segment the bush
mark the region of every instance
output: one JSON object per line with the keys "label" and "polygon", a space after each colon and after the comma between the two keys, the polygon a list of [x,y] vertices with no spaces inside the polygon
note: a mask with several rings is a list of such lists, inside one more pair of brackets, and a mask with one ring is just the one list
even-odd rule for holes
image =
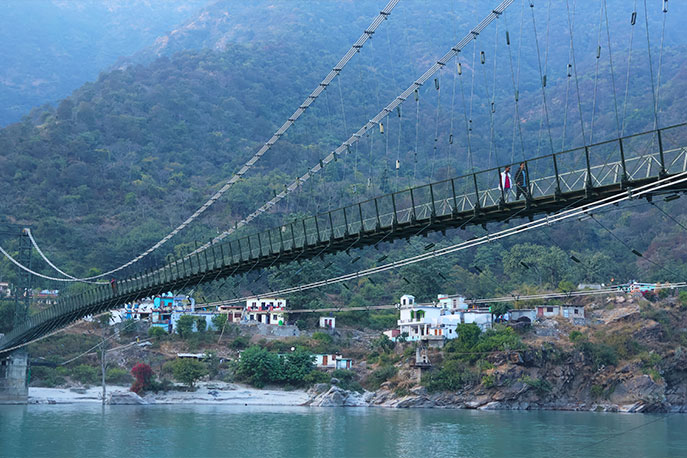
{"label": "bush", "polygon": [[527,385],[535,389],[539,395],[543,395],[548,393],[552,390],[552,386],[547,380],[534,378],[528,376],[524,376],[519,380]]}
{"label": "bush", "polygon": [[331,376],[327,373],[323,371],[319,370],[312,370],[308,375],[304,377],[304,383],[310,385],[321,383],[327,383],[331,380]]}
{"label": "bush", "polygon": [[441,369],[433,371],[423,377],[422,382],[430,392],[445,391],[455,391],[460,389],[471,383],[475,383],[478,379],[478,375],[470,370],[467,364],[458,360],[450,360],[445,362]]}
{"label": "bush", "polygon": [[195,320],[195,317],[188,315],[183,315],[178,319],[176,327],[176,331],[180,337],[184,339],[188,337],[192,334]]}
{"label": "bush", "polygon": [[261,388],[267,383],[278,381],[281,379],[281,362],[278,356],[258,346],[252,346],[242,353],[236,369],[236,375],[240,378],[247,381],[252,385]]}
{"label": "bush", "polygon": [[196,325],[196,330],[201,333],[206,331],[207,329],[207,322],[205,318],[205,317],[200,316],[202,317],[196,317],[195,323]]}
{"label": "bush", "polygon": [[339,380],[339,387],[345,390],[351,391],[364,392],[363,388],[360,384],[356,379],[356,375],[353,371],[340,369],[336,369],[331,374],[331,378],[335,378]]}
{"label": "bush", "polygon": [[83,364],[74,367],[71,372],[71,377],[77,381],[85,385],[90,384],[94,384],[98,382],[98,370],[94,367]]}
{"label": "bush", "polygon": [[244,336],[238,336],[230,344],[231,348],[236,349],[243,349],[248,347],[249,343],[250,342],[248,338]]}
{"label": "bush", "polygon": [[106,370],[106,382],[108,383],[126,385],[131,383],[132,378],[130,373],[126,369],[119,367],[113,367]]}
{"label": "bush", "polygon": [[63,369],[62,373],[66,368],[62,367],[58,368],[52,368],[44,366],[32,366],[29,373],[32,386],[53,387],[66,384],[66,381],[63,376],[57,369]]}
{"label": "bush", "polygon": [[593,343],[586,340],[582,340],[576,343],[576,347],[585,354],[585,357],[591,361],[595,370],[596,370],[603,365],[617,365],[618,357],[616,350],[610,345]]}
{"label": "bush", "polygon": [[483,376],[481,381],[482,385],[486,388],[490,388],[494,386],[495,384],[495,378],[493,374],[490,374]]}
{"label": "bush", "polygon": [[227,322],[228,318],[227,314],[222,313],[214,316],[213,316],[212,321],[214,328],[215,326],[216,331],[221,332]]}
{"label": "bush", "polygon": [[131,387],[130,386],[130,391],[134,392],[140,395],[142,393],[149,389],[153,378],[153,372],[150,366],[144,363],[138,363],[132,368],[131,373],[135,380]]}
{"label": "bush", "polygon": [[314,369],[314,359],[313,355],[306,351],[302,350],[297,350],[284,356],[281,362],[282,366],[281,374],[280,378],[283,382],[294,385],[302,385],[305,383],[305,379]]}
{"label": "bush", "polygon": [[368,385],[373,389],[378,389],[382,383],[383,383],[395,376],[397,372],[397,367],[389,365],[387,366],[383,366],[379,368],[374,371],[368,376],[367,381]]}
{"label": "bush", "polygon": [[195,359],[180,358],[175,360],[171,363],[172,374],[176,380],[187,385],[189,388],[193,388],[196,381],[208,374],[208,369],[205,364]]}
{"label": "bush", "polygon": [[166,336],[167,336],[167,332],[162,328],[160,327],[154,326],[149,328],[148,332],[148,336],[155,339],[156,340],[158,340]]}

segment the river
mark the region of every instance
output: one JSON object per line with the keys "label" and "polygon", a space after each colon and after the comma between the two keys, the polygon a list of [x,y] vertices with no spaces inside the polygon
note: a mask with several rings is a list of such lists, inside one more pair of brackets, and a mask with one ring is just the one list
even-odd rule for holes
{"label": "river", "polygon": [[562,457],[687,457],[687,414],[655,415],[535,411],[482,411],[425,409],[254,407],[191,405],[155,406],[40,405],[0,406],[0,457],[163,457],[226,456],[267,458],[314,457]]}

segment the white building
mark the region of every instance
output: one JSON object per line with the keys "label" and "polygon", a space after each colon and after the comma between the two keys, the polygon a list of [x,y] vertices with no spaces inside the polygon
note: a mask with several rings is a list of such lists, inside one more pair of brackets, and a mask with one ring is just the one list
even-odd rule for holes
{"label": "white building", "polygon": [[438,302],[439,306],[445,309],[452,310],[467,310],[469,305],[465,302],[465,298],[461,296],[450,296],[443,294],[438,294]]}
{"label": "white building", "polygon": [[333,354],[314,354],[316,367],[326,369],[350,369],[353,364],[352,359],[348,358],[343,358],[343,355]]}
{"label": "white building", "polygon": [[568,319],[585,318],[584,307],[580,306],[569,306],[547,305],[537,306],[537,318],[552,318],[560,316]]}
{"label": "white building", "polygon": [[335,317],[320,317],[319,322],[319,327],[322,328],[331,329],[335,329]]}
{"label": "white building", "polygon": [[[398,323],[400,335],[409,341],[429,340],[439,338],[452,339],[457,337],[456,329],[458,324],[475,323],[483,331],[492,327],[492,314],[486,309],[478,309],[468,310],[463,298],[459,297],[449,297],[445,295],[438,295],[439,304],[416,304],[413,296],[405,295],[401,297],[400,316]],[[455,303],[456,308],[452,308]]]}
{"label": "white building", "polygon": [[263,324],[282,325],[286,324],[285,316],[286,300],[282,298],[268,297],[255,297],[247,299],[246,303],[245,320],[258,322]]}

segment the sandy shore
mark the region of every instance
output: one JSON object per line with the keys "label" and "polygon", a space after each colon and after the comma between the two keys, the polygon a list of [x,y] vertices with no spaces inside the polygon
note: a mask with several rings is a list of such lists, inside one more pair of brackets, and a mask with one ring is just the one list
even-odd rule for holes
{"label": "sandy shore", "polygon": [[[153,393],[147,394],[143,399],[151,404],[208,404],[241,405],[299,406],[303,404],[310,399],[306,392],[302,390],[287,391],[272,389],[257,389],[237,384],[218,382],[198,383],[198,387],[195,392],[171,391],[157,394]],[[87,403],[101,403],[102,387],[93,387],[86,389],[70,388],[51,388],[29,387],[29,404],[64,404]],[[130,387],[118,386],[107,386],[107,394],[128,392]]]}

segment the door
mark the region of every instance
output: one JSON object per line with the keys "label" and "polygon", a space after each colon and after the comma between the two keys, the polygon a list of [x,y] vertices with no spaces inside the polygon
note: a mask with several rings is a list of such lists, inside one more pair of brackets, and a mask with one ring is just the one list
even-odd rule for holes
{"label": "door", "polygon": [[323,355],[323,366],[327,366],[328,364],[328,355]]}

